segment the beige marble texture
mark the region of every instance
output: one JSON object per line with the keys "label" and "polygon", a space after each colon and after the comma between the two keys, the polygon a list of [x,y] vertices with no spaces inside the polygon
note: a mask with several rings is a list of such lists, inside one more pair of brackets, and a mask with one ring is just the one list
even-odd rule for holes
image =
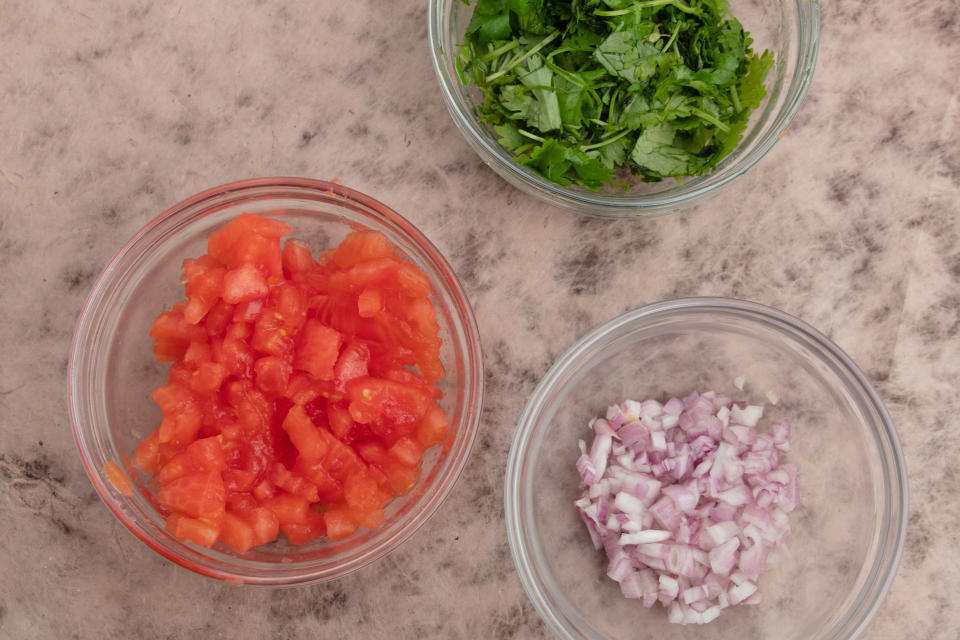
{"label": "beige marble texture", "polygon": [[[891,2],[824,1],[819,65],[807,101],[789,133],[756,168],[714,200],[684,213],[648,221],[601,222],[551,209],[506,185],[473,154],[445,111],[428,56],[426,1],[295,2],[291,1],[0,0],[0,638],[541,638],[549,636],[518,582],[508,550],[501,499],[507,452],[525,399],[553,361],[588,329],[640,304],[678,296],[717,295],[752,299],[798,316],[826,333],[865,370],[896,422],[910,474],[909,536],[899,573],[882,608],[862,637],[871,640],[960,638],[960,564],[955,553],[960,527],[960,398],[960,80],[960,4],[955,0]],[[249,590],[206,580],[157,557],[125,530],[98,499],[76,455],[66,404],[67,357],[75,320],[94,279],[120,245],[156,213],[200,190],[238,179],[272,174],[338,179],[393,206],[420,227],[450,259],[474,304],[486,356],[487,391],[479,438],[462,478],[438,512],[410,541],[378,563],[331,584],[287,590]]]}

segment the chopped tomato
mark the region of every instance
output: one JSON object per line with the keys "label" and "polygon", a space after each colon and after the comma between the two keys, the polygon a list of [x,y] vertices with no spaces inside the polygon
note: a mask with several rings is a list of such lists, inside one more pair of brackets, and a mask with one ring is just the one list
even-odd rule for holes
{"label": "chopped tomato", "polygon": [[295,368],[308,372],[315,378],[321,380],[332,380],[334,373],[334,367],[337,360],[342,342],[342,336],[338,331],[315,320],[308,320],[304,325],[296,352],[294,363]]}
{"label": "chopped tomato", "polygon": [[[159,426],[133,451],[132,466],[149,474],[158,488],[153,496],[143,490],[157,508],[169,511],[166,528],[177,537],[206,547],[219,543],[239,553],[272,541],[282,532],[292,544],[305,544],[323,535],[334,541],[350,537],[358,527],[374,529],[384,524],[386,503],[414,487],[425,448],[446,440],[450,422],[436,403],[442,395],[435,383],[442,378],[439,327],[426,274],[396,255],[386,236],[374,231],[356,231],[315,259],[306,245],[291,240],[280,246],[290,227],[274,219],[243,213],[208,238],[208,254],[182,263],[186,299],[159,315],[149,330],[157,360],[171,363],[166,383],[151,395],[163,416]],[[119,491],[133,490],[120,467],[108,464],[103,472]]]}
{"label": "chopped tomato", "polygon": [[111,485],[120,493],[127,496],[133,496],[133,491],[130,482],[123,470],[114,461],[109,461],[103,466],[103,471]]}

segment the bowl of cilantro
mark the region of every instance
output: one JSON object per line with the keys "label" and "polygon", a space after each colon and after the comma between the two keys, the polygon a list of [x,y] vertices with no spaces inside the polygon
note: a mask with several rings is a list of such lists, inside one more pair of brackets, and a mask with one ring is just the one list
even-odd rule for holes
{"label": "bowl of cilantro", "polygon": [[695,205],[752,168],[781,138],[801,106],[815,67],[819,34],[818,0],[780,0],[768,3],[739,0],[430,0],[429,30],[433,62],[449,112],[471,146],[490,167],[514,186],[555,206],[586,215],[616,218],[653,217]]}

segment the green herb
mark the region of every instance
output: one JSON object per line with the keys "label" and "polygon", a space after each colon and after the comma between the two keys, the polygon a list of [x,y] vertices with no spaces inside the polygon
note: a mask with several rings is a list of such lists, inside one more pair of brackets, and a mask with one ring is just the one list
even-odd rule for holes
{"label": "green herb", "polygon": [[502,145],[514,154],[516,160],[561,185],[575,184],[594,191],[605,186],[624,186],[615,180],[616,172],[625,170],[647,181],[695,176],[709,171],[741,142],[751,110],[760,106],[765,96],[764,80],[774,61],[771,52],[754,53],[751,39],[737,20],[728,14],[727,0],[476,0],[456,66],[463,83],[477,85],[484,99],[476,109],[477,116],[495,130]]}

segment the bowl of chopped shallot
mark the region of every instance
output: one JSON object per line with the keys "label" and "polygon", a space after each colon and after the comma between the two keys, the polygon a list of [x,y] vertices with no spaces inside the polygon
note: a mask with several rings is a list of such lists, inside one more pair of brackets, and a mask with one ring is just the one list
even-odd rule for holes
{"label": "bowl of chopped shallot", "polygon": [[554,364],[528,400],[510,452],[505,483],[506,522],[513,558],[526,591],[548,627],[561,638],[776,638],[783,640],[857,638],[877,612],[892,581],[902,552],[907,522],[907,479],[903,456],[892,420],[863,372],[842,350],[804,321],[760,304],[724,298],[689,298],[655,303],[628,312],[587,333]]}

